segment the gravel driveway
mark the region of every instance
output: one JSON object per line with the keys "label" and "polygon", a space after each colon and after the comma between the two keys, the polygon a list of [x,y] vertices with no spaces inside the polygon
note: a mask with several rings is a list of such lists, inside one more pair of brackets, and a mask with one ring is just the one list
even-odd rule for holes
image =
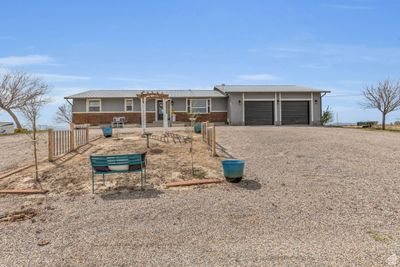
{"label": "gravel driveway", "polygon": [[0,223],[0,265],[11,266],[32,265],[63,266],[120,266],[124,265],[181,266],[195,265],[226,266],[268,266],[272,265],[319,266],[378,266],[400,261],[400,214],[399,149],[400,135],[395,133],[346,129],[302,127],[217,127],[218,142],[234,156],[246,159],[246,180],[238,185],[228,184],[204,188],[177,190],[148,190],[144,192],[125,192],[114,194],[55,197],[32,196],[28,197],[9,196],[0,198],[0,211],[16,209],[22,205],[26,207],[35,207],[41,212],[33,220],[11,223]]}

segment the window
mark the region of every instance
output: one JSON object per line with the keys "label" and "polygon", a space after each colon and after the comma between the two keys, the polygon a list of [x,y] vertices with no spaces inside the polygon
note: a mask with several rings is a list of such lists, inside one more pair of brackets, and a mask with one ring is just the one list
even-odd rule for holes
{"label": "window", "polygon": [[133,110],[133,99],[125,99],[125,111],[128,112],[132,112]]}
{"label": "window", "polygon": [[89,112],[101,112],[101,100],[99,99],[90,99],[87,101],[88,111]]}
{"label": "window", "polygon": [[208,99],[188,99],[187,104],[187,111],[191,113],[200,114],[210,113],[210,106],[209,104],[210,100]]}

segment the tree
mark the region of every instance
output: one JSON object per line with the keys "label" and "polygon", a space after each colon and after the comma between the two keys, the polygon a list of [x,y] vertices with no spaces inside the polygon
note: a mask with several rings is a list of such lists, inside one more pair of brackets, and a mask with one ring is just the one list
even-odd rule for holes
{"label": "tree", "polygon": [[57,110],[55,119],[57,123],[65,123],[69,124],[72,123],[72,107],[70,104],[66,103],[60,106],[59,106]]}
{"label": "tree", "polygon": [[366,108],[373,109],[378,109],[382,114],[382,130],[385,130],[386,115],[390,113],[399,109],[400,107],[400,83],[399,81],[395,83],[390,81],[391,80],[387,79],[383,81],[379,81],[376,86],[372,85],[368,86],[364,89],[363,94],[365,101],[362,105]]}
{"label": "tree", "polygon": [[324,125],[328,123],[333,121],[333,114],[328,105],[325,111],[324,111],[322,115],[321,120],[322,125]]}
{"label": "tree", "polygon": [[24,72],[16,71],[18,72],[7,72],[4,74],[0,75],[0,108],[7,112],[13,119],[18,129],[22,128],[21,124],[18,118],[15,113],[15,111],[20,111],[30,100],[35,99],[39,96],[44,94],[48,87],[40,78],[34,77]]}
{"label": "tree", "polygon": [[49,102],[49,99],[45,96],[48,91],[48,86],[41,82],[36,84],[40,88],[32,88],[38,92],[39,90],[36,89],[40,89],[41,94],[38,94],[34,97],[32,97],[24,103],[24,104],[20,109],[21,112],[30,125],[32,132],[28,134],[32,140],[33,144],[33,151],[35,167],[35,181],[41,186],[40,184],[38,168],[37,145],[38,140],[37,137],[37,122],[40,116],[40,111],[43,106]]}

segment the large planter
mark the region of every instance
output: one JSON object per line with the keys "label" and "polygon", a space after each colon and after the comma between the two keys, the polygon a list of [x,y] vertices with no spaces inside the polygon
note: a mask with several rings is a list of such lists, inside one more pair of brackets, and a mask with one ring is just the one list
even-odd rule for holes
{"label": "large planter", "polygon": [[196,123],[194,126],[194,132],[197,133],[201,133],[201,123]]}
{"label": "large planter", "polygon": [[102,130],[104,137],[111,137],[112,135],[112,128],[110,127],[103,127]]}
{"label": "large planter", "polygon": [[221,161],[225,177],[228,182],[237,183],[241,181],[244,173],[245,160],[223,160]]}

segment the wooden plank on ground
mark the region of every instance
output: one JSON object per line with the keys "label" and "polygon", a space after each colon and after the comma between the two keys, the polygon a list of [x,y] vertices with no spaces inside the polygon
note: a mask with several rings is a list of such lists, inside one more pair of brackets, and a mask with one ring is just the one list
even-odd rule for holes
{"label": "wooden plank on ground", "polygon": [[165,184],[165,186],[166,188],[182,186],[189,186],[198,185],[213,184],[222,183],[223,181],[224,180],[214,179],[192,179],[194,180],[180,181],[176,182],[172,182]]}
{"label": "wooden plank on ground", "polygon": [[34,189],[2,189],[4,190],[0,190],[0,194],[34,194],[43,194],[48,192],[48,190]]}

